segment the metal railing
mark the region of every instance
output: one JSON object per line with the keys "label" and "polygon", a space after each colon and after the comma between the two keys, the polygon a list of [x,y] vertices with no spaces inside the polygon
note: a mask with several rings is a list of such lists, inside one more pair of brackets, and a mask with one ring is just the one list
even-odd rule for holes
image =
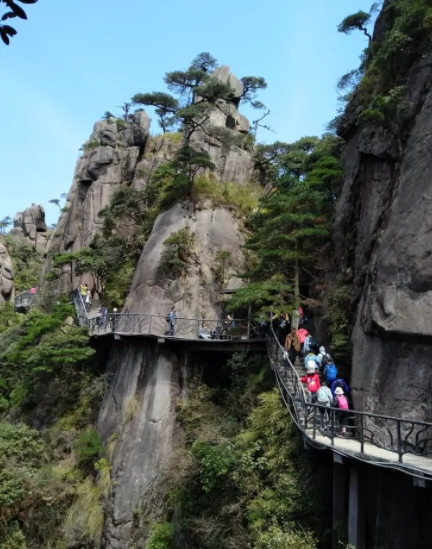
{"label": "metal railing", "polygon": [[72,294],[72,300],[76,310],[77,314],[78,321],[80,326],[89,325],[89,321],[85,304],[83,297],[79,290],[75,290]]}
{"label": "metal railing", "polygon": [[[297,372],[271,328],[267,340],[268,355],[283,401],[289,408],[299,428],[305,437],[320,444],[324,436],[325,445],[332,447],[337,451],[344,451],[340,444],[335,445],[335,438],[341,436],[345,439],[356,441],[358,449],[352,457],[402,469],[411,474],[432,475],[432,462],[430,472],[409,462],[404,463],[404,456],[409,455],[432,459],[432,423],[351,410],[345,411],[332,407],[325,407],[311,401],[311,395],[306,392]],[[380,457],[378,452],[368,452],[368,445],[397,454],[397,462],[386,459],[385,455]]]}
{"label": "metal railing", "polygon": [[138,313],[111,313],[93,318],[89,318],[83,298],[77,289],[73,294],[73,300],[77,313],[79,324],[88,327],[90,335],[101,335],[107,333],[124,334],[149,335],[161,337],[172,337],[184,339],[217,340],[233,340],[266,339],[266,330],[259,321],[252,319],[233,319],[227,320],[195,319],[176,317],[173,323],[167,321],[167,316],[149,315]]}
{"label": "metal railing", "polygon": [[118,334],[130,334],[151,335],[161,337],[173,337],[187,339],[216,340],[233,340],[265,339],[265,335],[262,331],[257,321],[250,319],[235,319],[228,321],[208,319],[194,319],[177,317],[171,325],[166,316],[126,313],[112,313],[105,316],[88,320],[89,332],[93,335],[111,332]]}
{"label": "metal railing", "polygon": [[21,309],[29,309],[37,304],[37,293],[33,293],[29,290],[23,292],[16,295],[14,299],[14,307],[16,310]]}

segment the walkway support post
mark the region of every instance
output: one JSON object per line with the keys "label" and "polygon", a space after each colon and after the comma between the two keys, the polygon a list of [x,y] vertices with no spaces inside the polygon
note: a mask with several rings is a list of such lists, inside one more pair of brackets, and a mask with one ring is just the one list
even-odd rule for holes
{"label": "walkway support post", "polygon": [[334,453],[333,458],[333,513],[332,522],[333,536],[332,545],[333,549],[340,549],[340,545],[339,541],[346,538],[345,526],[346,522],[345,514],[346,506],[346,493],[347,489],[346,482],[346,471],[343,457],[338,454]]}
{"label": "walkway support post", "polygon": [[363,492],[361,484],[359,481],[360,471],[358,467],[352,463],[350,464],[349,479],[349,497],[348,520],[348,542],[354,549],[365,549],[364,542],[364,521]]}

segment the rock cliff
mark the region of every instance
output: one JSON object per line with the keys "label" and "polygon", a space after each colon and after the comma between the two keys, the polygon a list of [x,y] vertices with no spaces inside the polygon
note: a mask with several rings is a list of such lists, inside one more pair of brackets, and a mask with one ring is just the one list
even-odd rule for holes
{"label": "rock cliff", "polygon": [[[149,135],[150,117],[142,111],[136,113],[130,123],[112,119],[97,122],[90,137],[83,146],[82,156],[78,159],[71,187],[67,196],[65,207],[53,234],[46,247],[47,262],[45,266],[45,273],[50,267],[50,257],[57,252],[74,252],[90,244],[101,227],[99,213],[109,202],[116,189],[123,184],[132,184],[138,164],[144,154]],[[70,275],[66,267],[61,282],[61,291],[70,291]],[[90,276],[86,282],[93,284]]]}
{"label": "rock cliff", "polygon": [[12,262],[7,250],[4,244],[0,240],[0,304],[13,300],[14,296],[14,272]]}
{"label": "rock cliff", "polygon": [[[103,224],[99,213],[109,202],[115,191],[122,185],[132,186],[138,189],[145,188],[154,172],[161,164],[171,160],[182,141],[181,134],[165,134],[151,138],[149,134],[151,120],[145,111],[137,111],[130,122],[111,118],[96,123],[91,135],[83,147],[82,155],[77,161],[72,185],[68,194],[64,210],[45,250],[47,258],[43,274],[50,270],[52,255],[61,252],[74,252],[83,247],[89,246]],[[239,146],[223,147],[218,140],[205,134],[201,129],[194,134],[191,144],[195,149],[207,151],[215,165],[215,176],[217,180],[241,183],[251,179],[253,172],[253,161],[251,152]],[[233,75],[228,66],[223,65],[214,71],[214,76],[224,82],[228,82],[234,90],[232,101],[220,101],[211,114],[210,122],[213,126],[223,128],[235,135],[246,134],[249,130],[249,122],[238,110],[243,89],[243,83]],[[60,283],[60,291],[70,291],[71,282],[69,267],[64,267]],[[74,280],[74,286],[81,280],[87,282],[92,290],[94,281],[91,276]]]}
{"label": "rock cliff", "polygon": [[[243,240],[239,223],[231,212],[223,208],[213,208],[209,205],[199,210],[188,209],[186,205],[179,204],[159,216],[154,225],[153,230],[142,252],[131,287],[130,293],[125,303],[124,312],[134,313],[141,312],[164,317],[174,304],[179,317],[197,319],[219,319],[221,312],[218,302],[218,292],[220,285],[216,279],[214,268],[218,251],[224,250],[230,253],[230,266],[225,276],[226,282],[230,287],[238,286],[240,281],[234,275],[243,268],[241,247]],[[191,234],[195,235],[193,247],[193,258],[186,273],[180,278],[161,272],[161,260],[165,240],[173,233],[185,227],[189,228]],[[196,337],[196,327],[192,328],[193,332],[192,337]]]}
{"label": "rock cliff", "polygon": [[13,238],[23,238],[40,253],[43,254],[47,245],[48,235],[49,235],[45,220],[45,211],[42,205],[33,204],[28,208],[26,208],[23,212],[19,212],[15,215],[13,228],[9,231],[8,235]]}
{"label": "rock cliff", "polygon": [[[354,325],[352,340],[353,347],[352,386],[356,409],[406,418],[431,421],[432,417],[431,399],[432,371],[430,366],[432,305],[432,264],[430,230],[430,221],[432,214],[432,157],[430,153],[432,146],[432,55],[423,55],[411,68],[405,80],[410,102],[410,124],[400,151],[395,145],[394,139],[379,131],[356,127],[353,123],[356,107],[355,101],[349,106],[340,131],[347,141],[344,156],[345,181],[337,209],[334,234],[334,262],[331,276],[351,291]],[[379,41],[385,28],[383,14],[377,21],[374,39]]]}

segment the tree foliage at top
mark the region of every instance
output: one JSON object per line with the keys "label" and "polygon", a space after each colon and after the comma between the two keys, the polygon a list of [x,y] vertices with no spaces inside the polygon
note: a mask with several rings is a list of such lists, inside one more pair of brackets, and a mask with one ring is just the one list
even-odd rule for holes
{"label": "tree foliage at top", "polygon": [[[159,119],[159,124],[164,133],[174,129],[181,129],[184,135],[183,147],[179,151],[172,164],[178,176],[178,185],[185,188],[190,192],[194,178],[200,169],[214,170],[214,165],[206,151],[196,151],[192,146],[192,137],[199,130],[209,137],[216,138],[226,149],[241,142],[236,137],[228,128],[214,127],[210,122],[212,110],[223,109],[223,102],[231,102],[235,100],[235,92],[228,83],[223,82],[212,76],[212,72],[217,66],[217,62],[210,53],[205,52],[198,55],[190,64],[186,70],[178,70],[166,73],[164,81],[170,93],[160,91],[149,93],[139,93],[134,95],[131,101],[135,104],[154,107]],[[263,104],[256,100],[258,91],[267,85],[263,77],[246,77],[242,79],[244,87],[243,99],[258,108],[264,108]]]}
{"label": "tree foliage at top", "polygon": [[[15,2],[19,2],[23,4],[34,4],[39,0],[0,0],[0,5],[4,4],[9,11],[6,11],[2,16],[0,20],[3,21],[9,20],[14,18],[27,19],[26,11]],[[8,24],[0,23],[0,37],[4,43],[4,44],[9,45],[10,41],[10,37],[16,36],[17,32],[15,28]]]}
{"label": "tree foliage at top", "polygon": [[244,276],[249,282],[237,292],[229,304],[232,309],[252,304],[265,310],[281,310],[296,306],[308,296],[300,294],[300,288],[317,284],[322,281],[327,259],[326,255],[330,229],[330,223],[342,183],[342,171],[340,162],[341,140],[329,134],[321,139],[314,137],[306,137],[293,144],[276,143],[259,148],[263,170],[267,170],[268,190],[261,202],[259,210],[250,218],[251,235],[245,245],[255,259]]}

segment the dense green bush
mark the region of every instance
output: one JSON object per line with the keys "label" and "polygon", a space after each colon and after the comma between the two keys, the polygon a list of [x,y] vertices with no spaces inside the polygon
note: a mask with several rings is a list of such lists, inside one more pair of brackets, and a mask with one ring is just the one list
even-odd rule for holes
{"label": "dense green bush", "polygon": [[104,455],[104,448],[100,436],[94,428],[89,428],[81,434],[74,445],[74,452],[77,460],[78,466],[82,467],[85,470],[89,469],[99,459]]}
{"label": "dense green bush", "polygon": [[28,290],[33,287],[37,286],[41,271],[43,262],[43,257],[25,238],[13,238],[6,235],[4,241],[13,263],[14,269],[14,281],[15,291],[18,293]]}

